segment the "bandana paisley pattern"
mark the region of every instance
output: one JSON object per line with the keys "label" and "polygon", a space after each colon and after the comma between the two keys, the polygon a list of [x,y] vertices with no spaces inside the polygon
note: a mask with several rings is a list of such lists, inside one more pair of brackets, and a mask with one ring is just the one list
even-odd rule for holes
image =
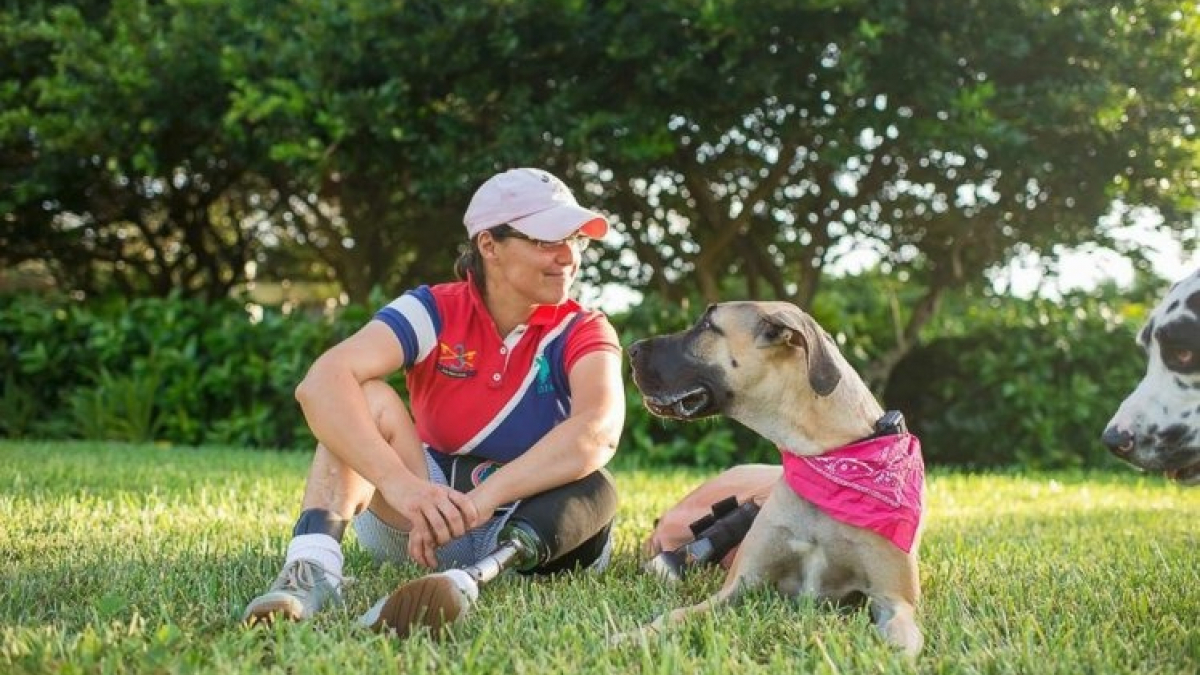
{"label": "bandana paisley pattern", "polygon": [[797,494],[811,502],[835,520],[874,531],[909,553],[919,527],[923,506],[924,468],[919,439],[910,434],[897,434],[868,439],[835,449],[815,457],[801,456],[781,448],[785,480]]}

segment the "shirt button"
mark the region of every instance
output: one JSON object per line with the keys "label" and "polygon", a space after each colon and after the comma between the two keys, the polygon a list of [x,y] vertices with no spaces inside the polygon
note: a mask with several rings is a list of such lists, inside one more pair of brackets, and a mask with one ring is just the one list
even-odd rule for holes
{"label": "shirt button", "polygon": [[508,351],[506,347],[501,347],[499,351],[501,355],[505,355]]}
{"label": "shirt button", "polygon": [[499,382],[502,376],[498,373],[494,373],[496,374],[493,374],[492,379],[494,382]]}

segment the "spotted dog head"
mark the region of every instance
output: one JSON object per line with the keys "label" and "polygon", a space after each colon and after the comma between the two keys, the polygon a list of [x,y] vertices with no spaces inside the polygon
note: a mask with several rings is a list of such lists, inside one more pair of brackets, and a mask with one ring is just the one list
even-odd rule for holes
{"label": "spotted dog head", "polygon": [[1187,485],[1200,484],[1200,270],[1173,286],[1163,300],[1152,312],[1137,339],[1149,358],[1144,378],[1121,405],[1103,433],[1102,440],[1115,455],[1135,466],[1146,470],[1163,472],[1170,478]]}

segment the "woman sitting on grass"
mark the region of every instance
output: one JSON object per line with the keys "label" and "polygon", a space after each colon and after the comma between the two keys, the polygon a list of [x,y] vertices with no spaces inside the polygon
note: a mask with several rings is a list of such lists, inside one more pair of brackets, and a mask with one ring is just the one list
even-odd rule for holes
{"label": "woman sitting on grass", "polygon": [[[437,571],[477,564],[500,547],[518,545],[517,566],[534,573],[578,567],[602,569],[608,561],[615,490],[603,467],[615,453],[625,414],[620,349],[614,329],[602,313],[583,309],[568,297],[589,241],[606,235],[606,218],[577,204],[569,189],[558,178],[538,169],[515,169],[493,176],[476,191],[464,217],[470,246],[455,265],[459,281],[409,290],[382,309],[356,333],[318,357],[295,393],[318,443],[283,569],[269,591],[249,602],[243,619],[250,623],[280,617],[300,621],[342,597],[343,566],[342,535],[352,521],[359,543],[379,561],[411,561]],[[422,608],[385,598],[362,618],[366,624],[407,634],[410,623],[454,618],[455,587],[436,582],[425,589]],[[404,368],[412,413],[385,378]],[[564,500],[589,505],[587,509],[563,509]],[[513,566],[513,557],[504,554],[493,562]],[[531,506],[513,517],[523,500]]]}

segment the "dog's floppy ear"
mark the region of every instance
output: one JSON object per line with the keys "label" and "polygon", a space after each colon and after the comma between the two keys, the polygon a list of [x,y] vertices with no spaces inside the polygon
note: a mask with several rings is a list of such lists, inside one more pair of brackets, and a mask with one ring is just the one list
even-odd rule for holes
{"label": "dog's floppy ear", "polygon": [[841,372],[831,354],[831,349],[827,342],[828,338],[822,328],[811,317],[801,312],[775,312],[762,317],[763,322],[755,342],[760,347],[785,343],[798,348],[804,349],[807,355],[808,377],[811,386],[818,396],[827,396],[835,389],[841,378]]}

